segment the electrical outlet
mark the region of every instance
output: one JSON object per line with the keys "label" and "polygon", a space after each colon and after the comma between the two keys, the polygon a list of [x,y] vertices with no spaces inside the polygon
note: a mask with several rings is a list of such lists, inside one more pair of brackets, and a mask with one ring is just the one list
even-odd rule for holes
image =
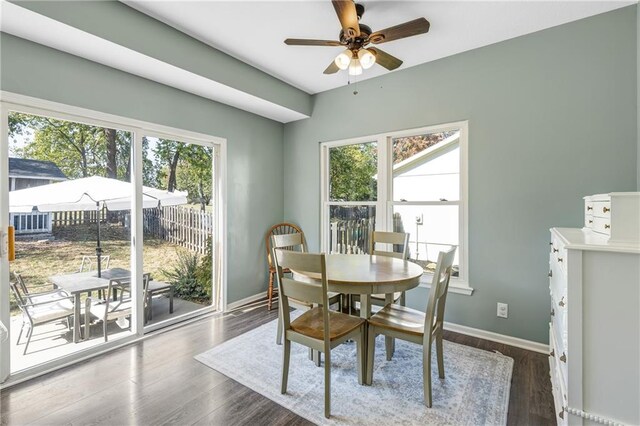
{"label": "electrical outlet", "polygon": [[506,318],[508,318],[508,304],[498,302],[497,305],[497,317]]}

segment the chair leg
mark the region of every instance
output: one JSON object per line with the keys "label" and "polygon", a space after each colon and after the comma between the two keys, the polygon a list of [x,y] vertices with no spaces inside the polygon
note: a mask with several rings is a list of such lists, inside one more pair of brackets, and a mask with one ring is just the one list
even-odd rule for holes
{"label": "chair leg", "polygon": [[375,352],[375,344],[376,332],[375,327],[369,326],[368,332],[367,353],[366,376],[366,384],[371,386],[372,382],[373,372]]}
{"label": "chair leg", "polygon": [[359,385],[364,385],[364,374],[363,376],[364,369],[364,365],[366,361],[365,354],[363,350],[364,328],[364,324],[360,328],[360,334],[356,341],[357,347],[357,361],[358,381]]}
{"label": "chair leg", "polygon": [[108,341],[107,330],[107,322],[106,317],[103,321],[103,327],[104,341],[106,342]]}
{"label": "chair leg", "polygon": [[275,273],[270,271],[269,274],[268,296],[268,310],[270,311],[272,308],[273,288]]}
{"label": "chair leg", "polygon": [[33,333],[33,325],[30,325],[28,330],[27,331],[27,340],[24,351],[23,350],[23,355],[26,355],[29,344]]}
{"label": "chair leg", "polygon": [[282,313],[279,308],[278,322],[277,327],[277,333],[276,342],[277,346],[282,344],[283,326]]}
{"label": "chair leg", "polygon": [[23,322],[18,337],[16,344],[18,345],[20,344],[20,340],[22,336],[25,324],[24,320]]}
{"label": "chair leg", "polygon": [[436,351],[438,368],[439,378],[444,379],[445,377],[443,357],[443,341],[442,334],[438,333],[436,336]]}
{"label": "chair leg", "polygon": [[169,303],[170,311],[169,309],[170,314],[172,314],[174,309],[174,291],[172,286],[169,292],[170,304]]}
{"label": "chair leg", "polygon": [[423,346],[423,377],[424,395],[425,405],[428,407],[432,407],[431,377],[431,343],[429,340],[428,345]]}
{"label": "chair leg", "polygon": [[148,296],[147,305],[148,321],[151,321],[152,319],[152,298],[153,294],[149,292]]}
{"label": "chair leg", "polygon": [[330,351],[325,352],[325,370],[324,368],[325,376],[324,380],[325,382],[325,395],[324,414],[326,418],[330,418],[331,392],[331,362]]}
{"label": "chair leg", "polygon": [[402,306],[406,306],[406,292],[403,291],[401,294],[400,299],[400,305]]}
{"label": "chair leg", "polygon": [[281,391],[282,394],[285,394],[287,390],[287,385],[289,369],[290,353],[291,342],[287,339],[285,339],[283,347],[283,368],[282,372]]}

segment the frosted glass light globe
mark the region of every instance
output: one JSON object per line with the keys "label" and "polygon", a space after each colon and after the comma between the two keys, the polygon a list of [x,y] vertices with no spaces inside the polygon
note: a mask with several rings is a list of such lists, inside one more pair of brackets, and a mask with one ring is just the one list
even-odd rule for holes
{"label": "frosted glass light globe", "polygon": [[335,59],[334,62],[339,69],[344,70],[348,68],[352,59],[353,55],[352,51],[347,49],[339,54]]}
{"label": "frosted glass light globe", "polygon": [[370,51],[366,49],[362,49],[358,51],[358,58],[363,69],[368,69],[374,65],[376,61],[376,59],[375,55],[370,52]]}
{"label": "frosted glass light globe", "polygon": [[350,63],[349,66],[349,75],[355,76],[360,75],[361,75],[363,71],[363,67],[361,66],[360,62],[357,58],[353,58]]}

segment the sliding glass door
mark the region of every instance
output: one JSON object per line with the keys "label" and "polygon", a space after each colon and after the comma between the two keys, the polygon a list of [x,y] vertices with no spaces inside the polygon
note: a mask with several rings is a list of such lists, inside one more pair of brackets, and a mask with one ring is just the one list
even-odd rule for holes
{"label": "sliding glass door", "polygon": [[[9,332],[0,344],[0,383],[11,375],[26,377],[140,337],[143,333],[220,308],[223,304],[224,207],[224,170],[225,140],[194,133],[42,101],[30,99],[24,103],[0,103],[0,320]],[[15,232],[15,258],[9,259],[7,234],[10,226]]]}
{"label": "sliding glass door", "polygon": [[185,319],[205,311],[215,310],[219,290],[216,278],[217,271],[215,245],[217,226],[215,189],[217,185],[215,162],[217,152],[215,145],[181,141],[147,135],[142,139],[143,165],[143,182],[145,187],[176,194],[180,201],[169,205],[144,205],[142,219],[144,243],[143,250],[143,270],[150,277],[145,292],[145,326],[149,330]]}

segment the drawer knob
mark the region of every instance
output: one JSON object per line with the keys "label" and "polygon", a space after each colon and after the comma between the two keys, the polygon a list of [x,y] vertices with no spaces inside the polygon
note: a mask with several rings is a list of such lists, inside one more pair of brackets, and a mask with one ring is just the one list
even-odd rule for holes
{"label": "drawer knob", "polygon": [[610,225],[609,224],[605,224],[604,227],[604,229],[610,229]]}
{"label": "drawer knob", "polygon": [[548,277],[553,277],[553,273],[551,269],[548,274]]}
{"label": "drawer knob", "polygon": [[603,206],[603,213],[606,213],[610,211],[610,208],[609,208],[605,206],[604,208]]}
{"label": "drawer knob", "polygon": [[565,353],[563,351],[563,354],[561,355],[559,359],[563,362],[566,363],[567,358]]}
{"label": "drawer knob", "polygon": [[562,419],[564,419],[564,411],[560,411],[558,414],[558,416]]}
{"label": "drawer knob", "polygon": [[563,258],[559,257],[557,259],[558,262],[563,262]]}
{"label": "drawer knob", "polygon": [[558,301],[558,305],[561,307],[563,307],[567,304],[564,301],[564,295],[559,302]]}
{"label": "drawer knob", "polygon": [[552,350],[549,355],[549,356],[554,357],[555,357],[555,352],[556,351]]}
{"label": "drawer knob", "polygon": [[591,224],[593,223],[593,220],[588,220],[588,223]]}
{"label": "drawer knob", "polygon": [[552,307],[550,314],[552,316],[556,315],[555,314],[555,311]]}
{"label": "drawer knob", "polygon": [[553,248],[553,252],[555,253],[559,251],[559,249]]}
{"label": "drawer knob", "polygon": [[589,211],[593,210],[593,206],[587,206],[587,211]]}

